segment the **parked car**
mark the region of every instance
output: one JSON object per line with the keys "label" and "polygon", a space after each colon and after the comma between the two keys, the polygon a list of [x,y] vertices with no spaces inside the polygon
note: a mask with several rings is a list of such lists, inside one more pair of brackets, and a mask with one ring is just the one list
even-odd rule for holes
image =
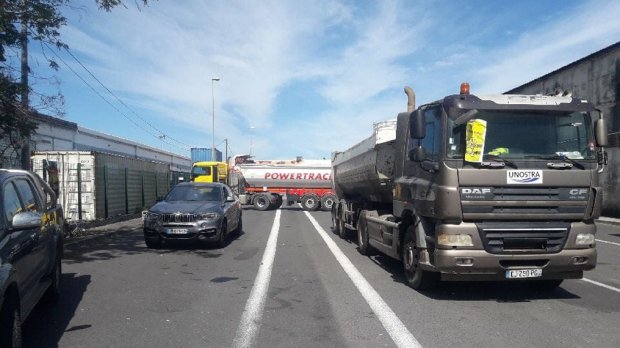
{"label": "parked car", "polygon": [[0,205],[0,347],[21,347],[21,324],[40,300],[51,302],[57,301],[60,293],[61,259],[63,252],[63,222],[62,208],[57,202],[56,196],[51,187],[37,176],[27,171],[0,169],[0,195],[2,203]]}
{"label": "parked car", "polygon": [[164,240],[196,240],[200,242],[215,242],[221,247],[225,246],[227,238],[230,232],[242,232],[242,209],[238,198],[227,185],[219,183],[188,182],[177,184],[165,197],[150,208],[144,215],[144,239],[149,248],[159,248]]}

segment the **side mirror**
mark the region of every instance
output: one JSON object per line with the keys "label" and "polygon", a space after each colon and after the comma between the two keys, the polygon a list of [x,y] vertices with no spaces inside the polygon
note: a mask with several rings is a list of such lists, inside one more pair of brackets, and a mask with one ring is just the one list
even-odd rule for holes
{"label": "side mirror", "polygon": [[12,220],[12,226],[14,230],[21,230],[34,228],[42,226],[42,215],[37,212],[31,212],[22,212],[15,215]]}
{"label": "side mirror", "polygon": [[596,142],[599,147],[604,147],[608,145],[608,136],[606,124],[604,120],[605,119],[600,119],[596,121],[595,128],[595,132]]}
{"label": "side mirror", "polygon": [[234,196],[228,196],[225,201],[228,202],[235,202],[235,200],[236,200]]}
{"label": "side mirror", "polygon": [[419,146],[409,151],[408,155],[409,159],[410,160],[414,162],[423,162],[426,158],[426,154],[425,150],[423,146]]}
{"label": "side mirror", "polygon": [[425,136],[426,124],[425,117],[422,111],[418,109],[418,110],[414,111],[410,116],[410,137],[414,139],[423,139]]}

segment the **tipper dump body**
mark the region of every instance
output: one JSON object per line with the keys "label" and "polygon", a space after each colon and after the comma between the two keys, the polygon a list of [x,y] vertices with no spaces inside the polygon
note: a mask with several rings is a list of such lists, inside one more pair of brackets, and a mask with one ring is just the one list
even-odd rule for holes
{"label": "tipper dump body", "polygon": [[390,203],[392,199],[392,185],[394,177],[396,126],[396,119],[374,124],[374,131],[371,136],[344,152],[334,152],[332,156],[332,163],[334,175],[334,188],[337,196],[342,198],[346,197],[353,200],[362,199],[374,202]]}

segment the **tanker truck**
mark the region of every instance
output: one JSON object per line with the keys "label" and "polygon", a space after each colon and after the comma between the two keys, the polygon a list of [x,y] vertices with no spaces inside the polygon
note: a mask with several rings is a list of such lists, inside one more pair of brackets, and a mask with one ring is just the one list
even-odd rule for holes
{"label": "tanker truck", "polygon": [[516,95],[475,96],[469,93],[469,84],[462,84],[461,93],[415,108],[415,93],[407,86],[408,112],[398,114],[397,119],[376,124],[372,135],[346,151],[332,153],[333,187],[340,200],[332,206],[333,231],[344,237],[356,230],[359,252],[365,256],[379,252],[402,262],[406,283],[414,289],[429,289],[444,281],[524,281],[541,290],[555,289],[565,279],[577,279],[596,266],[595,232],[594,219],[600,215],[602,198],[599,176],[606,164],[607,131],[602,113],[587,101],[567,96]]}
{"label": "tanker truck", "polygon": [[247,155],[233,157],[231,161],[231,169],[229,173],[229,184],[235,193],[239,195],[241,204],[251,204],[258,210],[262,211],[279,208],[283,203],[290,205],[300,203],[304,210],[313,211],[319,209],[330,210],[336,198],[332,191],[331,176],[331,160],[304,160],[300,158],[291,161],[273,160],[254,161]]}

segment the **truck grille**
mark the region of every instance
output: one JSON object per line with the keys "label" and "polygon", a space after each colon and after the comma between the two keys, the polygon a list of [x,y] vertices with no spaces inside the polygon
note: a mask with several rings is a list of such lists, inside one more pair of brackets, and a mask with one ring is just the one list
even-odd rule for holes
{"label": "truck grille", "polygon": [[585,188],[548,188],[542,187],[538,188],[504,187],[461,187],[461,201],[464,220],[497,220],[514,219],[543,220],[579,220],[583,218],[586,211],[589,195],[589,190]]}
{"label": "truck grille", "polygon": [[568,223],[554,224],[545,223],[532,226],[532,223],[525,224],[517,222],[505,223],[502,226],[511,226],[510,228],[502,227],[497,224],[477,224],[484,247],[487,252],[496,254],[520,252],[525,253],[555,253],[561,251],[566,242],[570,227]]}
{"label": "truck grille", "polygon": [[195,214],[185,214],[175,213],[173,214],[162,214],[161,217],[163,223],[190,223],[196,221],[197,217]]}

